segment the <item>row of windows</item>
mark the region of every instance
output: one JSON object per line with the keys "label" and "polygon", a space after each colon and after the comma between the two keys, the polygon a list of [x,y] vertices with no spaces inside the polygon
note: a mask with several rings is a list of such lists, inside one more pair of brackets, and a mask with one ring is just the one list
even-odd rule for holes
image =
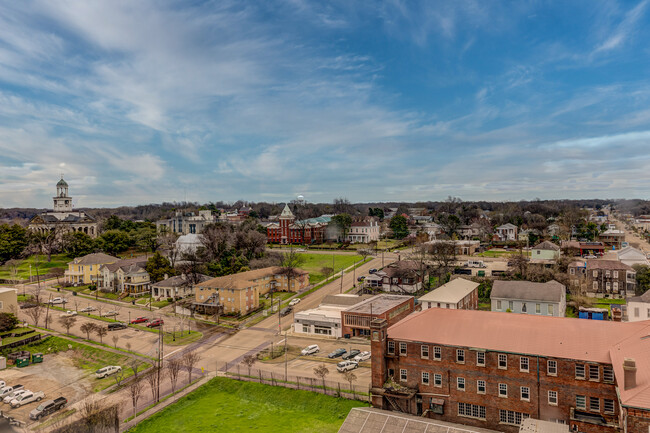
{"label": "row of windows", "polygon": [[[600,381],[600,365],[588,365],[589,381]],[[530,372],[530,361],[529,357],[519,356],[519,370],[522,372]],[[587,366],[584,364],[576,364],[575,369],[575,377],[578,379],[586,379]],[[613,367],[605,365],[603,368],[603,380],[606,382],[614,382]],[[547,375],[553,376],[557,376],[557,361],[553,360],[547,360]],[[506,354],[498,354],[498,369],[508,369],[508,358]],[[486,366],[485,352],[476,351],[476,366]],[[466,357],[465,349],[456,349],[456,363],[465,363]],[[440,346],[433,346],[433,360],[442,360],[442,352]],[[421,358],[428,359],[430,354],[430,350],[428,345],[421,345]],[[399,356],[406,356],[408,348],[407,343],[399,342]],[[395,341],[388,341],[388,354],[395,354]]]}
{"label": "row of windows", "polygon": [[[554,304],[547,304],[546,307],[548,315],[554,315]],[[535,305],[535,314],[541,314],[542,308],[540,302]],[[500,311],[503,309],[501,300],[497,300],[496,310]],[[508,301],[508,305],[507,309],[514,311],[514,301]],[[522,312],[527,312],[527,304],[524,302],[521,309]]]}

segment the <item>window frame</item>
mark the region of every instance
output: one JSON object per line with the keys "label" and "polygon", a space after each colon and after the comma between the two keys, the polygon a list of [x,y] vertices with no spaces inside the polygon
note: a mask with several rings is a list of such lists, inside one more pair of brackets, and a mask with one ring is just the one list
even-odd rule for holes
{"label": "window frame", "polygon": [[[600,399],[597,397],[589,397],[589,411],[594,412],[596,412],[600,413]],[[597,404],[591,404],[595,402]]]}
{"label": "window frame", "polygon": [[613,372],[613,367],[608,365],[604,365],[603,368],[603,382],[608,383],[612,383],[615,381],[614,370]]}
{"label": "window frame", "polygon": [[465,350],[463,349],[457,349],[456,352],[456,362],[460,364],[464,364],[465,362]]}
{"label": "window frame", "polygon": [[[576,363],[575,366],[575,379],[580,380],[585,380],[586,378],[586,369],[584,364],[580,364]],[[582,372],[582,375],[579,375],[579,368]]]}
{"label": "window frame", "polygon": [[[590,364],[589,367],[588,378],[589,376],[589,381],[598,382],[600,381],[600,366],[598,365]],[[592,378],[592,374],[595,370],[595,375],[594,373]]]}
{"label": "window frame", "polygon": [[[507,355],[505,354],[498,354],[498,369],[507,370]],[[501,364],[503,363],[504,365]]]}
{"label": "window frame", "polygon": [[422,384],[426,385],[430,385],[430,376],[429,372],[425,371],[422,371],[421,374],[421,380]]}
{"label": "window frame", "polygon": [[[520,400],[529,402],[530,400],[530,387],[525,386],[521,386],[520,389]],[[526,397],[523,395],[526,394]]]}
{"label": "window frame", "polygon": [[400,342],[399,345],[399,356],[407,356],[408,354],[408,346],[406,342]]}
{"label": "window frame", "polygon": [[508,396],[508,385],[504,383],[499,383],[498,386],[498,397],[503,398],[507,398]]}
{"label": "window frame", "polygon": [[[520,372],[529,372],[529,363],[530,365],[529,358],[527,357],[522,357],[524,356],[520,357]],[[525,367],[524,369],[524,365],[525,363]]]}
{"label": "window frame", "polygon": [[[429,353],[430,353],[428,345],[421,345],[421,355],[420,355],[422,359],[429,359]],[[426,355],[425,353],[426,351]]]}
{"label": "window frame", "polygon": [[408,374],[407,369],[401,369],[399,370],[400,374],[400,382],[407,382],[408,378]]}
{"label": "window frame", "polygon": [[[485,380],[477,380],[477,394],[486,394],[487,384]],[[482,391],[481,389],[482,387]]]}
{"label": "window frame", "polygon": [[434,387],[442,387],[442,375],[438,373],[434,373]]}
{"label": "window frame", "polygon": [[[477,356],[476,361],[476,365],[478,366],[485,367],[486,365],[486,359],[485,352],[479,351],[477,351],[476,354]],[[481,360],[480,358],[482,358],[482,362]]]}
{"label": "window frame", "polygon": [[[603,413],[608,414],[615,414],[615,401],[612,399],[603,399]],[[608,406],[611,406],[611,410],[608,410]]]}
{"label": "window frame", "polygon": [[457,377],[457,387],[456,389],[460,391],[466,391],[466,382],[464,377]]}
{"label": "window frame", "polygon": [[395,342],[391,340],[390,339],[387,343],[387,353],[390,354],[395,354]]}
{"label": "window frame", "polygon": [[576,409],[583,410],[587,410],[587,397],[584,395],[576,395],[576,400],[575,405],[576,403]]}
{"label": "window frame", "polygon": [[559,395],[558,391],[554,390],[549,390],[547,396],[548,404],[552,406],[558,406],[559,396]]}
{"label": "window frame", "polygon": [[[557,361],[555,360],[547,360],[547,375],[550,376],[557,376]],[[551,372],[551,365],[553,365],[553,372]]]}
{"label": "window frame", "polygon": [[439,361],[442,359],[441,352],[441,347],[439,346],[434,346],[433,355],[433,359]]}

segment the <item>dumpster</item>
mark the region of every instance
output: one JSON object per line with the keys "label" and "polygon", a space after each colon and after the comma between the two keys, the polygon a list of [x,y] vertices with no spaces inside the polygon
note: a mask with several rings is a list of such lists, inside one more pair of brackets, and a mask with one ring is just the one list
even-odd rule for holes
{"label": "dumpster", "polygon": [[478,272],[478,276],[481,277],[485,277],[485,271],[483,270],[479,270]]}
{"label": "dumpster", "polygon": [[16,359],[16,366],[19,367],[24,367],[29,366],[30,362],[29,357],[20,357]]}
{"label": "dumpster", "polygon": [[32,363],[42,363],[43,361],[43,353],[34,353],[32,356]]}

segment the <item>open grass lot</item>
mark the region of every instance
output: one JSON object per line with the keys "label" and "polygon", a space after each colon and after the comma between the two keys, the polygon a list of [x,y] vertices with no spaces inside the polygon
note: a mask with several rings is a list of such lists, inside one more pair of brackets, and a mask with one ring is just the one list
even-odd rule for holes
{"label": "open grass lot", "polygon": [[32,276],[35,282],[37,271],[37,263],[38,265],[38,274],[41,275],[48,273],[51,268],[61,268],[65,270],[68,268],[67,263],[72,260],[65,254],[53,254],[49,263],[46,255],[35,255],[20,261],[17,270],[16,278],[12,275],[11,267],[6,264],[0,267],[0,279],[10,279],[17,278],[22,280],[29,279],[30,273],[30,263],[32,268]]}
{"label": "open grass lot", "polygon": [[[481,257],[497,258],[506,257],[510,257],[521,253],[517,250],[508,250],[508,251],[501,249],[493,249],[482,252],[477,255]],[[530,256],[530,251],[522,251],[523,256]]]}
{"label": "open grass lot", "polygon": [[197,341],[201,339],[203,335],[200,331],[190,331],[184,330],[182,333],[178,331],[171,332],[165,332],[163,336],[163,340],[164,344],[175,346],[186,345]]}
{"label": "open grass lot", "polygon": [[320,254],[300,253],[300,256],[304,258],[304,263],[299,267],[310,273],[310,284],[315,284],[325,279],[325,277],[321,271],[324,267],[329,267],[334,269],[335,273],[340,271],[362,260],[362,256],[358,255],[332,255]]}
{"label": "open grass lot", "polygon": [[249,382],[244,382],[223,378],[216,378],[157,414],[139,424],[129,431],[135,433],[156,433],[160,431],[189,432],[227,431],[232,433],[256,431],[286,433],[318,433],[337,432],[351,408],[368,405],[361,402],[342,399],[311,392],[294,390]]}

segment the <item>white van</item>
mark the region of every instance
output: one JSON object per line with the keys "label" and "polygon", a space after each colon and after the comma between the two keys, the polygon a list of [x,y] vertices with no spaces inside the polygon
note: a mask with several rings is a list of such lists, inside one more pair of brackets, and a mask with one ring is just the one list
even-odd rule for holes
{"label": "white van", "polygon": [[342,361],[337,364],[337,371],[339,372],[343,372],[355,369],[358,367],[358,362],[352,360],[348,360],[346,361]]}
{"label": "white van", "polygon": [[486,267],[485,263],[481,260],[468,260],[466,264],[466,267],[475,268],[484,268]]}

